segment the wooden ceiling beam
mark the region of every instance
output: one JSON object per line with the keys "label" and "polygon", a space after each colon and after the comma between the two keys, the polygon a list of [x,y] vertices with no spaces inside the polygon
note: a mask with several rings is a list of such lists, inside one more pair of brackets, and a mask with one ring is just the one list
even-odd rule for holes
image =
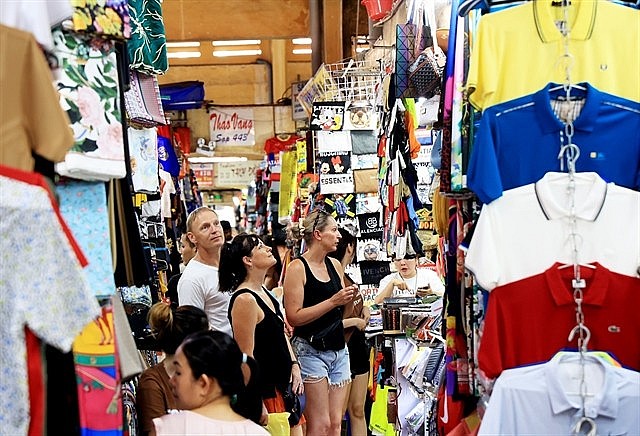
{"label": "wooden ceiling beam", "polygon": [[268,39],[302,37],[309,37],[309,0],[164,0],[162,5],[167,39],[171,41],[252,39]]}

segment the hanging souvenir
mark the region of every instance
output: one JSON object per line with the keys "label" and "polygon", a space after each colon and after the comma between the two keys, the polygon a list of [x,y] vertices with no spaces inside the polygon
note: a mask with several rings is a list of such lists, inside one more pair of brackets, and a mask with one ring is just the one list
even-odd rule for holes
{"label": "hanging souvenir", "polygon": [[127,44],[130,61],[130,68],[148,74],[164,74],[168,68],[168,63],[165,30],[161,8],[162,0],[129,0],[129,12],[132,24],[131,37]]}

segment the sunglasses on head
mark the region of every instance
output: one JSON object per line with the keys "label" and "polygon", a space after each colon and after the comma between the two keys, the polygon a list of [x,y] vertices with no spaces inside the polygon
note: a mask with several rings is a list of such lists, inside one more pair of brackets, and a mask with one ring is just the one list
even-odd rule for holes
{"label": "sunglasses on head", "polygon": [[312,227],[312,233],[315,231],[319,222],[320,217],[323,215],[328,215],[328,213],[323,209],[318,209],[317,212],[317,214]]}

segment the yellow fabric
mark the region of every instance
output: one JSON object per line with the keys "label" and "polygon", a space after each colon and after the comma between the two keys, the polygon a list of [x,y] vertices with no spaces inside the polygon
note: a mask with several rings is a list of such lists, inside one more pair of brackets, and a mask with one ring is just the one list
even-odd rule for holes
{"label": "yellow fabric", "polygon": [[378,386],[376,393],[376,400],[372,405],[370,419],[370,424],[369,426],[370,430],[377,434],[381,434],[387,436],[396,436],[394,425],[388,422],[387,415],[387,404],[389,387]]}
{"label": "yellow fabric", "polygon": [[291,215],[297,191],[297,175],[296,171],[297,165],[297,154],[295,150],[282,153],[282,156],[280,182],[280,194],[278,212],[280,218],[284,218]]}
{"label": "yellow fabric", "polygon": [[[551,6],[551,1],[533,1],[501,11],[485,15],[481,18],[473,45],[467,82],[470,102],[480,110],[493,105],[534,93],[550,82],[563,83],[565,79],[565,72],[562,60],[564,49],[561,35],[554,22],[562,17],[562,8]],[[601,91],[636,101],[640,101],[640,11],[606,1],[573,0],[570,7],[569,24],[571,28],[569,50],[573,58],[573,65],[570,70],[571,83],[588,82]]]}
{"label": "yellow fabric", "polygon": [[288,420],[289,416],[289,412],[279,412],[277,413],[268,413],[268,423],[266,429],[271,435],[278,436],[290,436],[290,429]]}
{"label": "yellow fabric", "polygon": [[45,158],[54,162],[61,162],[74,142],[67,115],[62,109],[59,102],[59,96],[52,83],[53,77],[42,52],[31,34],[20,30],[0,25],[0,78],[2,82],[2,88],[0,100],[0,164],[26,171],[33,171],[34,167],[33,151]]}

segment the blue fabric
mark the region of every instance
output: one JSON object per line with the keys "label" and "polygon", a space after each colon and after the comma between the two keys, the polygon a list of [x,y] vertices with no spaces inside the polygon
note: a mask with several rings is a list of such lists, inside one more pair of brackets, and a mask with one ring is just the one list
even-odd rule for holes
{"label": "blue fabric", "polygon": [[[561,161],[557,159],[564,136],[564,125],[553,112],[550,105],[550,96],[562,96],[563,90],[550,91],[556,84],[548,84],[545,88],[536,93],[487,108],[483,113],[470,159],[467,177],[468,187],[476,193],[482,202],[487,203],[501,196],[503,191],[536,182],[548,171],[567,171],[566,165],[561,169]],[[576,163],[576,172],[597,172],[605,181],[633,189],[640,188],[640,103],[601,92],[585,82],[586,92],[573,88],[572,95],[585,97],[585,105],[574,122],[574,134],[572,142],[580,147],[580,155]]]}
{"label": "blue fabric", "polygon": [[67,180],[66,182],[58,184],[56,189],[60,199],[60,211],[89,262],[83,270],[90,287],[96,296],[109,296],[114,294],[116,289],[113,273],[111,246],[109,232],[109,216],[107,207],[105,183],[101,182],[90,182]]}
{"label": "blue fabric", "polygon": [[170,174],[174,177],[178,177],[180,170],[180,165],[177,156],[173,147],[170,140],[162,136],[158,136],[158,159],[162,169]]}

